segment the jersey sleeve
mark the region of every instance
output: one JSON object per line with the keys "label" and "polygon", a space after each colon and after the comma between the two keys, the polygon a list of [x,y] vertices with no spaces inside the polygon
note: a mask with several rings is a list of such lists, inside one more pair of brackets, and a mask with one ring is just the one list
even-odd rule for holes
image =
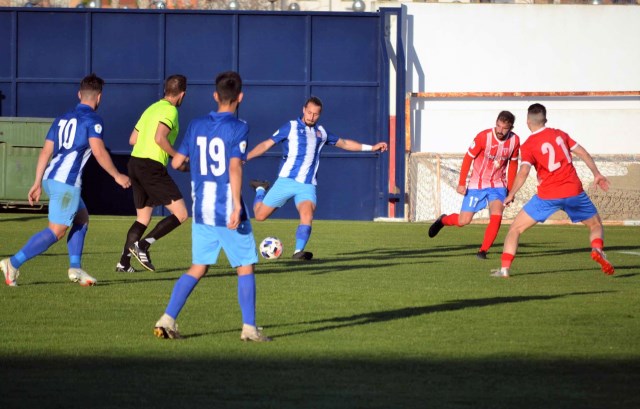
{"label": "jersey sleeve", "polygon": [[521,156],[521,164],[528,164],[535,167],[536,162],[535,156],[533,151],[534,145],[525,143],[521,148],[520,150]]}
{"label": "jersey sleeve", "polygon": [[577,147],[580,145],[574,140],[566,133],[562,131],[558,130],[556,131],[561,135],[570,151],[572,151]]}
{"label": "jersey sleeve", "polygon": [[520,153],[520,140],[518,136],[519,135],[513,134],[514,140],[514,148],[512,154],[510,158],[511,161],[516,161],[519,159]]}
{"label": "jersey sleeve", "polygon": [[276,144],[281,142],[288,138],[292,126],[292,122],[288,122],[288,123],[279,128],[272,136],[271,138]]}
{"label": "jersey sleeve", "polygon": [[247,122],[241,121],[238,126],[236,137],[233,144],[230,156],[232,158],[239,158],[243,161],[246,161],[247,153],[247,148],[249,128]]}
{"label": "jersey sleeve", "polygon": [[326,130],[327,136],[327,144],[332,146],[337,144],[340,138],[336,135],[327,131]]}
{"label": "jersey sleeve", "polygon": [[103,139],[103,119],[99,116],[94,114],[90,116],[88,121],[86,125],[87,127],[87,138],[96,138]]}
{"label": "jersey sleeve", "polygon": [[52,141],[55,143],[57,140],[57,129],[60,118],[56,118],[53,122],[51,126],[48,131],[45,139],[48,140]]}
{"label": "jersey sleeve", "polygon": [[188,126],[181,143],[178,149],[177,150],[178,153],[183,155],[186,156],[190,156],[190,147],[193,136],[192,137],[193,122],[191,122]]}
{"label": "jersey sleeve", "polygon": [[163,111],[161,117],[160,115],[159,121],[167,126],[171,130],[177,127],[178,121],[178,112],[175,106],[169,104]]}
{"label": "jersey sleeve", "polygon": [[483,133],[481,133],[477,135],[476,136],[469,147],[468,152],[467,152],[472,158],[476,158],[481,151],[485,149],[485,142],[486,138],[482,137]]}

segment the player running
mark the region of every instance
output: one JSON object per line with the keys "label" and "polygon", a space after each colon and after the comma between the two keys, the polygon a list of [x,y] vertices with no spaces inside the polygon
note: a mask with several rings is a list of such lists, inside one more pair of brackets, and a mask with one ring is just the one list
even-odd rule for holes
{"label": "player running", "polygon": [[97,280],[82,269],[81,261],[85,237],[88,229],[89,216],[86,206],[81,197],[82,173],[86,163],[92,153],[98,163],[122,188],[130,187],[129,177],[118,172],[103,142],[103,119],[95,113],[100,103],[104,81],[92,73],[81,80],[78,96],[80,102],[74,109],[55,119],[48,132],[37,162],[35,181],[28,193],[28,199],[31,206],[39,201],[43,186],[49,198],[48,215],[49,223],[47,228],[33,235],[21,250],[13,256],[0,261],[0,267],[4,273],[5,283],[10,286],[17,286],[18,270],[25,262],[43,253],[51,246],[65,236],[67,229],[71,227],[67,239],[70,264],[68,275],[70,280],[84,286],[96,285]]}
{"label": "player running", "polygon": [[314,254],[304,250],[310,238],[313,218],[316,207],[316,175],[319,167],[320,153],[326,143],[348,151],[387,151],[386,142],[379,142],[373,146],[342,138],[328,132],[322,126],[317,124],[322,111],[322,101],[313,95],[304,104],[301,117],[288,122],[275,132],[272,137],[263,141],[253,148],[247,156],[247,160],[260,156],[277,143],[283,143],[283,154],[278,177],[273,187],[267,192],[269,182],[253,180],[250,185],[257,191],[253,206],[255,220],[264,221],[277,209],[293,198],[300,217],[300,223],[296,232],[296,244],[292,258],[296,260],[311,260]]}
{"label": "player running", "polygon": [[529,200],[517,215],[509,230],[505,240],[501,268],[492,273],[493,277],[507,278],[518,247],[519,237],[523,232],[538,223],[543,222],[559,209],[565,211],[573,223],[581,222],[589,228],[589,239],[592,247],[591,256],[601,267],[602,271],[608,275],[614,274],[614,268],[607,260],[603,248],[603,225],[596,208],[585,192],[572,161],[572,153],[579,157],[593,173],[595,186],[607,191],[609,187],[609,180],[600,173],[591,155],[567,134],[559,129],[547,128],[546,108],[537,102],[528,108],[527,124],[532,134],[522,146],[522,162],[511,190],[505,200],[505,206],[514,200],[515,195],[526,181],[532,166],[536,169],[538,181],[538,193]]}
{"label": "player running", "polygon": [[[136,219],[128,231],[121,257],[115,268],[116,272],[136,272],[130,263],[132,254],[146,270],[155,271],[155,267],[152,263],[149,248],[152,244],[178,227],[189,217],[181,192],[169,174],[166,167],[170,156],[175,156],[176,152],[173,147],[179,131],[178,110],[186,96],[187,78],[181,75],[172,75],[167,78],[164,85],[164,97],[147,108],[143,113],[131,134],[129,142],[134,147],[128,165],[129,174],[132,182],[134,203],[136,210]],[[152,218],[152,213],[155,206],[165,206],[171,215],[164,217],[143,239],[142,237]]]}
{"label": "player running", "polygon": [[181,338],[175,320],[198,282],[207,273],[209,265],[216,263],[219,253],[223,249],[232,267],[236,268],[238,279],[238,298],[242,314],[243,326],[240,338],[244,341],[266,342],[271,340],[256,325],[255,309],[256,287],[253,265],[258,262],[257,251],[251,225],[246,207],[241,197],[242,163],[246,158],[247,136],[249,129],[247,123],[233,116],[243,98],[241,77],[235,72],[230,71],[219,74],[216,79],[214,98],[218,104],[218,111],[191,121],[182,143],[172,161],[172,167],[182,170],[188,158],[192,182],[193,210],[192,241],[192,267],[177,280],[165,312],[155,325],[154,334],[161,338]]}
{"label": "player running", "polygon": [[[430,227],[428,233],[429,237],[434,238],[444,226],[456,226],[461,227],[470,223],[475,214],[489,206],[490,220],[485,232],[484,239],[476,256],[480,259],[486,259],[488,251],[494,242],[500,228],[504,209],[504,202],[507,192],[511,190],[517,171],[520,143],[519,137],[512,131],[515,120],[515,116],[510,111],[503,111],[498,114],[495,127],[480,132],[474,139],[463,161],[460,173],[459,184],[456,191],[464,196],[460,212],[448,215],[442,214]],[[469,184],[466,183],[469,170],[473,162],[473,169]]]}

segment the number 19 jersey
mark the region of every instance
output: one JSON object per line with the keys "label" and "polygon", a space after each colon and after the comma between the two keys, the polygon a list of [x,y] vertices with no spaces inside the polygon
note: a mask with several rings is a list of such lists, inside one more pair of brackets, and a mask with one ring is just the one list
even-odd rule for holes
{"label": "number 19 jersey", "polygon": [[89,105],[79,104],[74,109],[55,119],[45,138],[55,143],[52,158],[45,171],[43,178],[54,180],[76,187],[81,187],[82,181],[82,171],[91,154],[89,139],[93,137],[102,139],[103,127],[103,121]]}
{"label": "number 19 jersey", "polygon": [[529,164],[536,169],[538,181],[538,196],[542,199],[560,199],[575,196],[583,192],[583,187],[572,161],[571,151],[580,145],[559,129],[547,128],[542,128],[531,135],[523,145],[521,150],[522,158],[522,164]]}
{"label": "number 19 jersey", "polygon": [[[233,209],[233,204],[229,176],[229,166],[231,158],[238,158],[242,161],[246,161],[247,136],[249,129],[247,123],[238,119],[231,113],[223,113],[211,112],[209,115],[192,120],[188,127],[178,152],[190,158],[190,168],[193,204],[192,213],[195,223],[226,227]],[[246,219],[246,210],[243,202],[241,218]]]}

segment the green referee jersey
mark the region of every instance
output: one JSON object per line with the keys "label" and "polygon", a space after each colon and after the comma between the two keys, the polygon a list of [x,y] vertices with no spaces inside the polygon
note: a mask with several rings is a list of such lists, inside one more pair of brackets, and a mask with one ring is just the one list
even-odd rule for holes
{"label": "green referee jersey", "polygon": [[160,122],[166,125],[170,130],[168,137],[169,143],[173,145],[179,132],[178,111],[169,101],[162,99],[148,107],[144,112],[135,126],[135,128],[138,132],[138,136],[131,155],[140,158],[148,158],[159,162],[167,167],[169,155],[155,142],[155,134]]}

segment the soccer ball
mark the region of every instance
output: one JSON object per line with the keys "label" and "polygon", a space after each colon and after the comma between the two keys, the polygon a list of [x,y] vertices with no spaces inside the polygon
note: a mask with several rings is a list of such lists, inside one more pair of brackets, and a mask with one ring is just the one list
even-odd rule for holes
{"label": "soccer ball", "polygon": [[259,250],[263,258],[268,259],[276,259],[280,257],[283,251],[283,246],[281,242],[278,238],[274,237],[267,237],[260,243]]}

